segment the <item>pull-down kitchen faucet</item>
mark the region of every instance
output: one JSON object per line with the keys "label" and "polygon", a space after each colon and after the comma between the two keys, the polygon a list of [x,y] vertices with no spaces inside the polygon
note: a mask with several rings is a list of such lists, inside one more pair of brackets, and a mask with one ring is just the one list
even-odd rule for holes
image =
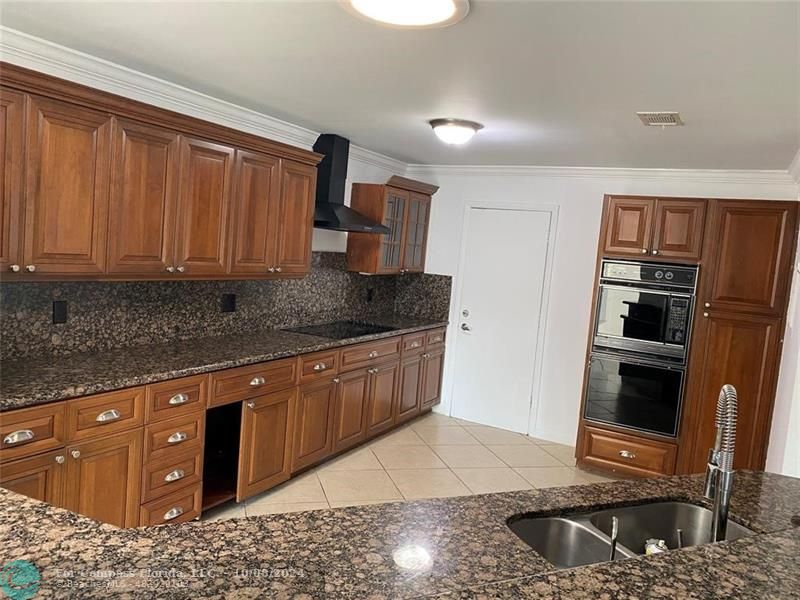
{"label": "pull-down kitchen faucet", "polygon": [[704,491],[706,498],[713,500],[713,509],[711,531],[711,542],[723,541],[726,536],[728,513],[732,489],[734,472],[733,467],[738,402],[736,389],[731,384],[726,384],[721,388],[717,403],[715,420],[716,428],[716,436],[714,448],[709,450],[709,457],[707,465]]}

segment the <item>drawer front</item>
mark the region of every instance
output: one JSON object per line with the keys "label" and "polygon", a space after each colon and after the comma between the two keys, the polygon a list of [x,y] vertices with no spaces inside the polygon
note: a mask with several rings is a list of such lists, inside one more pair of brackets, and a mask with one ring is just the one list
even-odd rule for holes
{"label": "drawer front", "polygon": [[211,375],[211,395],[209,406],[217,406],[234,402],[271,392],[289,388],[297,384],[298,362],[297,358],[293,358],[226,370]]}
{"label": "drawer front", "polygon": [[154,424],[145,427],[145,437],[144,460],[147,463],[169,457],[174,457],[197,448],[202,448],[203,442],[205,413],[201,412],[193,415],[185,416]]}
{"label": "drawer front", "polygon": [[150,385],[146,386],[146,422],[150,423],[164,420],[192,413],[198,410],[204,410],[207,403],[208,381],[209,375],[199,375]]}
{"label": "drawer front", "polygon": [[67,440],[71,442],[89,439],[142,426],[144,422],[144,388],[137,387],[75,400],[66,401],[66,422]]}
{"label": "drawer front", "polygon": [[340,371],[343,372],[357,369],[372,365],[393,358],[399,358],[402,338],[400,336],[388,339],[376,341],[344,348],[341,352],[341,356]]}
{"label": "drawer front", "polygon": [[300,356],[300,383],[305,383],[322,379],[326,379],[336,375],[339,368],[339,350],[333,351],[326,351]]}
{"label": "drawer front", "polygon": [[421,332],[403,336],[402,341],[402,356],[405,357],[415,356],[420,354],[425,351],[426,337],[426,332]]}
{"label": "drawer front", "polygon": [[426,348],[429,350],[436,349],[444,347],[445,339],[445,327],[440,329],[433,330],[426,333]]}
{"label": "drawer front", "polygon": [[589,465],[635,475],[653,476],[674,474],[677,449],[675,445],[618,433],[586,427],[584,433],[582,460]]}
{"label": "drawer front", "polygon": [[143,470],[142,493],[142,503],[148,502],[194,484],[199,484],[202,478],[203,451],[201,447],[190,453],[153,462],[145,466]]}
{"label": "drawer front", "polygon": [[150,526],[185,522],[191,520],[200,515],[202,502],[201,487],[199,483],[176,491],[163,498],[141,505],[139,526]]}
{"label": "drawer front", "polygon": [[11,411],[0,413],[0,460],[4,461],[55,449],[65,445],[65,402],[60,402],[42,406]]}

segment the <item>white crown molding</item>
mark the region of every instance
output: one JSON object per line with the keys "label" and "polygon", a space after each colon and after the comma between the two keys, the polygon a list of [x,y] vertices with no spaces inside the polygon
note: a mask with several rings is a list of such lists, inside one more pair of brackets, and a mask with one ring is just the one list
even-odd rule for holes
{"label": "white crown molding", "polygon": [[564,178],[613,179],[666,181],[681,181],[703,183],[726,183],[786,186],[794,189],[797,185],[788,172],[779,170],[721,170],[679,169],[617,168],[583,167],[501,166],[425,165],[410,164],[407,171],[408,175],[424,176],[438,174],[452,176],[532,176],[546,178]]}
{"label": "white crown molding", "polygon": [[[0,60],[132,99],[295,146],[310,150],[320,133],[146,74],[94,56],[0,25]],[[350,158],[383,168],[400,175],[405,173],[406,163],[351,144]]]}
{"label": "white crown molding", "polygon": [[[800,148],[798,150],[789,166],[788,171],[790,175],[798,186],[800,186]],[[800,193],[800,190],[797,191]]]}

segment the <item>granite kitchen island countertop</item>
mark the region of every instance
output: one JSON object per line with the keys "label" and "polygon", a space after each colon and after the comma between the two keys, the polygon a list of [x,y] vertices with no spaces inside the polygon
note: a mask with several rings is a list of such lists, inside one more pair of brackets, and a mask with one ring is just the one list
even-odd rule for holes
{"label": "granite kitchen island countertop", "polygon": [[289,332],[279,329],[268,329],[248,334],[208,337],[163,344],[137,346],[109,351],[6,361],[0,363],[0,411],[9,410],[208,372],[283,358],[447,325],[446,321],[430,320],[393,315],[368,317],[369,323],[393,327],[392,331],[339,340]]}
{"label": "granite kitchen island countertop", "polygon": [[554,514],[666,499],[703,504],[701,476],[685,476],[387,504],[121,530],[0,489],[0,564],[16,559],[31,561],[41,573],[41,596],[108,597],[113,592],[135,597],[359,598],[382,599],[427,597],[458,598],[796,598],[800,592],[800,529],[791,527],[792,516],[800,514],[800,479],[762,473],[738,472],[731,507],[732,518],[758,533],[736,541],[675,550],[655,557],[643,557],[558,571],[520,540],[506,527],[507,518],[521,513]]}

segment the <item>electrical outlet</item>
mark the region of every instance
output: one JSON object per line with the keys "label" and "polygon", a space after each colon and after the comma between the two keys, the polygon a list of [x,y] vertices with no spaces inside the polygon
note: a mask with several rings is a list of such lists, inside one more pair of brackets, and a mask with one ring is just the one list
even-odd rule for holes
{"label": "electrical outlet", "polygon": [[374,298],[374,289],[372,288],[368,288],[366,298],[367,302],[372,302]]}
{"label": "electrical outlet", "polygon": [[236,294],[226,293],[222,294],[221,305],[221,312],[236,312]]}
{"label": "electrical outlet", "polygon": [[61,324],[66,323],[68,315],[67,306],[67,302],[64,300],[54,300],[53,303],[53,309],[52,320],[53,324]]}

